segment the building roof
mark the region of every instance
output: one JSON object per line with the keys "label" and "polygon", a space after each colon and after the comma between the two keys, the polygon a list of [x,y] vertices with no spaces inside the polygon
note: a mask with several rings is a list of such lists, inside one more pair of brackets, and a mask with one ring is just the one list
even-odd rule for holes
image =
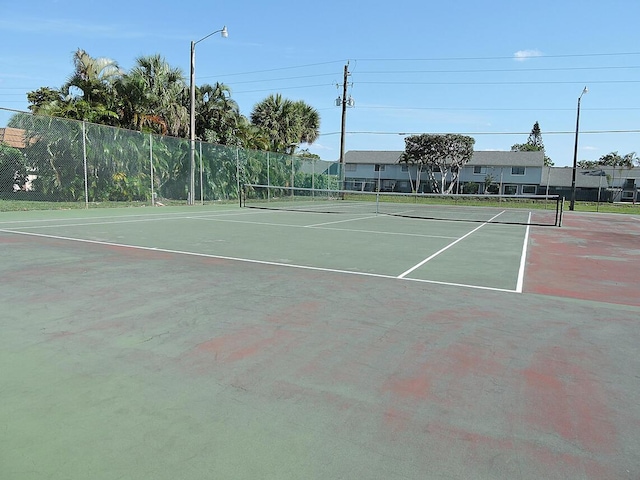
{"label": "building roof", "polygon": [[25,130],[9,127],[4,128],[0,128],[0,142],[15,148],[25,148],[26,144],[25,137]]}
{"label": "building roof", "polygon": [[[548,185],[552,187],[571,187],[572,183],[572,173],[573,169],[570,167],[558,167],[554,168],[547,168],[543,169],[541,181],[541,186]],[[576,187],[581,188],[605,188],[609,187],[607,177],[598,170],[586,170],[578,169],[576,173]]]}
{"label": "building roof", "polygon": [[347,151],[345,154],[345,163],[356,164],[393,164],[397,163],[403,151],[360,151],[356,150],[354,151]]}
{"label": "building roof", "polygon": [[[498,167],[525,166],[529,166],[540,167],[544,166],[544,152],[541,151],[533,152],[491,151],[475,151],[468,165],[477,165]],[[401,151],[365,151],[355,150],[345,152],[345,163],[356,164],[396,164],[403,152]]]}
{"label": "building roof", "polygon": [[[636,185],[640,184],[640,168],[624,168],[603,166],[599,166],[591,169],[577,169],[576,174],[576,187],[583,188],[597,188],[618,187],[622,186],[626,179],[636,179]],[[541,185],[547,185],[555,187],[571,187],[572,181],[572,167],[554,167],[543,169],[542,174]]]}
{"label": "building roof", "polygon": [[506,151],[475,151],[469,165],[476,165],[500,167],[522,166],[533,167],[544,167],[544,151],[526,151],[522,152]]}

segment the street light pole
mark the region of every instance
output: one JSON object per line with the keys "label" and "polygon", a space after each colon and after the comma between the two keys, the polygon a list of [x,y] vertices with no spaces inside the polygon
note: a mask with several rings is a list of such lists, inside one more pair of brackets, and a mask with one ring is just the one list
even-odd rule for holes
{"label": "street light pole", "polygon": [[196,41],[191,41],[190,70],[190,178],[188,202],[189,206],[195,203],[195,120],[195,47],[197,43],[199,43],[217,33],[221,33],[222,37],[226,38],[228,35],[227,26],[222,26],[224,27],[220,30],[215,31]]}
{"label": "street light pole", "polygon": [[579,125],[580,109],[581,99],[584,94],[588,92],[588,88],[585,86],[582,92],[578,98],[577,105],[576,129],[575,132],[574,155],[573,160],[572,179],[571,190],[570,211],[573,211],[575,206],[576,192],[576,185],[577,163],[578,138],[579,132]]}

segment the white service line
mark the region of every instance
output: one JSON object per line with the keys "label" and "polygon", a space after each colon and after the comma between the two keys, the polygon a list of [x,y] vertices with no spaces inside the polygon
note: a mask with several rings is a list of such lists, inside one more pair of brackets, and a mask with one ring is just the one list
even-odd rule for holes
{"label": "white service line", "polygon": [[528,222],[526,229],[521,256],[521,258],[517,281],[516,290],[518,293],[522,293],[523,287],[525,267],[526,265],[526,258],[528,243],[530,229],[531,217],[531,212],[529,212]]}
{"label": "white service line", "polygon": [[450,248],[472,234],[495,219],[496,218],[506,211],[502,211],[487,221],[456,240],[412,267],[398,276],[397,278],[403,278],[415,270],[419,268],[434,258]]}
{"label": "white service line", "polygon": [[368,219],[377,218],[377,215],[372,215],[370,216],[353,218],[340,220],[336,221],[326,222],[316,224],[306,225],[307,228],[314,228],[323,226],[328,225],[342,223],[346,223],[354,221],[364,220]]}
{"label": "white service line", "polygon": [[[390,275],[326,268],[284,263],[218,255],[159,248],[133,245],[102,241],[91,240],[60,236],[10,230],[0,229],[0,232],[44,238],[91,244],[117,247],[129,249],[149,251],[208,258],[212,258],[224,260],[299,269],[369,277],[394,280],[400,278]],[[482,286],[462,284],[447,282],[409,278],[402,280],[424,283],[451,286],[483,290],[497,291],[509,293],[517,293],[513,290]]]}
{"label": "white service line", "polygon": [[[217,218],[194,217],[194,219],[199,220],[212,221],[228,223],[236,223],[252,225],[257,225],[272,226],[278,228],[288,227],[287,228],[307,229],[311,228],[314,229],[341,232],[362,233],[379,235],[402,236],[410,237],[433,238],[439,238],[450,239],[458,237],[439,235],[431,235],[415,233],[408,233],[388,231],[365,230],[359,229],[337,228],[328,227],[322,225],[328,225],[336,223],[346,222],[347,220],[343,221],[329,222],[321,224],[309,225],[302,225],[278,223],[222,219]],[[352,219],[348,221],[359,220],[357,219]],[[370,219],[375,217],[366,217]]]}

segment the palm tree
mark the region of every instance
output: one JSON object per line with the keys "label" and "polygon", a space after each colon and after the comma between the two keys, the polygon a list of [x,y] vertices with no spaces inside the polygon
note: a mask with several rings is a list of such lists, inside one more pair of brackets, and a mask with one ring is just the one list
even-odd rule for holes
{"label": "palm tree", "polygon": [[137,57],[136,65],[130,72],[121,88],[123,92],[134,94],[135,102],[130,98],[127,107],[131,110],[126,116],[136,121],[139,128],[150,127],[158,133],[167,133],[173,136],[187,137],[189,123],[188,100],[188,94],[184,76],[179,68],[173,68],[159,55]]}
{"label": "palm tree", "polygon": [[317,111],[302,101],[295,102],[284,98],[279,94],[269,96],[269,97],[255,105],[250,117],[253,124],[263,129],[269,137],[271,150],[284,153],[293,154],[300,143],[312,143],[317,139],[319,132],[320,119]]}
{"label": "palm tree", "polygon": [[318,138],[320,129],[320,116],[316,109],[308,105],[302,101],[295,102],[295,108],[297,112],[297,117],[300,121],[299,130],[299,139],[301,143],[312,144]]}
{"label": "palm tree", "polygon": [[240,113],[238,103],[231,99],[229,87],[218,82],[214,85],[205,84],[196,89],[196,137],[207,141],[213,143],[225,145],[232,145],[236,143],[235,139],[238,126],[240,122]]}
{"label": "palm tree", "polygon": [[[71,118],[109,124],[117,123],[116,104],[114,100],[114,85],[124,74],[115,61],[104,57],[98,58],[91,57],[84,49],[78,49],[73,56],[74,71],[60,91],[63,96],[63,102],[57,104],[57,110],[53,104],[50,113],[57,114],[67,118]],[[80,93],[74,94],[74,90]]]}

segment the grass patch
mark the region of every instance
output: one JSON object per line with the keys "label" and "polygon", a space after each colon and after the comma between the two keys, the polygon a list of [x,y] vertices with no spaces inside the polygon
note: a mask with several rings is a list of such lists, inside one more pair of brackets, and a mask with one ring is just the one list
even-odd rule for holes
{"label": "grass patch", "polygon": [[[625,214],[640,215],[640,204],[626,203],[608,203],[586,202],[576,202],[574,211],[587,212],[614,213]],[[568,206],[566,206],[567,210]]]}

